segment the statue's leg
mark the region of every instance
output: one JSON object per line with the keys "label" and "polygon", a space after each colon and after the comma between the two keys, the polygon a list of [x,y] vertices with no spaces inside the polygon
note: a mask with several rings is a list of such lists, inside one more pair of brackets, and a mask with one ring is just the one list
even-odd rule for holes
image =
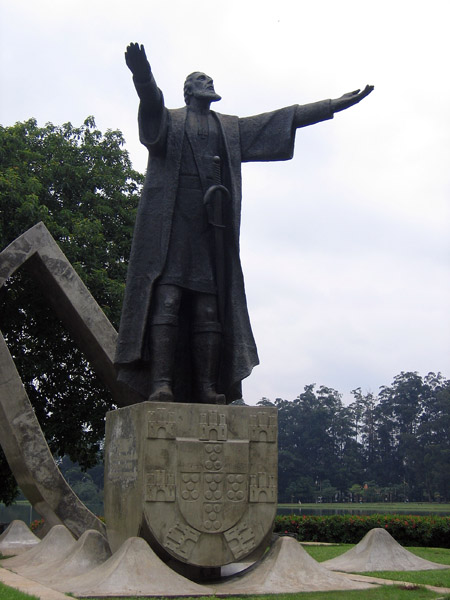
{"label": "statue's leg", "polygon": [[212,404],[226,404],[225,395],[217,392],[217,384],[221,354],[222,336],[222,330],[218,317],[217,296],[213,294],[198,293],[194,296],[193,305],[192,348],[196,396],[198,402]]}
{"label": "statue's leg", "polygon": [[174,401],[172,385],[175,355],[178,335],[178,315],[181,301],[182,289],[173,285],[160,285],[155,288],[154,301],[150,318],[149,337],[149,349],[151,365],[150,379],[151,383],[149,401],[168,402]]}

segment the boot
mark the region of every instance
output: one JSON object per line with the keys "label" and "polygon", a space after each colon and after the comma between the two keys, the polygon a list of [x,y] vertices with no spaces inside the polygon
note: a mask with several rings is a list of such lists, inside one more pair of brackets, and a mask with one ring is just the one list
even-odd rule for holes
{"label": "boot", "polygon": [[224,394],[218,393],[216,389],[218,376],[220,357],[222,336],[220,332],[216,331],[195,331],[192,336],[192,345],[195,380],[196,401],[200,403],[213,404],[226,404],[226,398]]}
{"label": "boot", "polygon": [[160,325],[150,325],[150,341],[149,345],[151,364],[151,377],[150,394],[148,400],[154,402],[174,402],[174,397],[172,387],[173,372],[175,353],[178,331],[178,327],[174,325],[162,324]]}

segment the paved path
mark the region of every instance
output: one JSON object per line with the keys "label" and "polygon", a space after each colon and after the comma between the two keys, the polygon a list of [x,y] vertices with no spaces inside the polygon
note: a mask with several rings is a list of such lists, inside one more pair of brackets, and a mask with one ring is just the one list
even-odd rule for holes
{"label": "paved path", "polygon": [[19,575],[8,570],[0,567],[0,582],[13,588],[15,588],[23,592],[37,597],[43,600],[68,600],[68,596],[55,590],[51,589],[33,581],[20,576]]}
{"label": "paved path", "polygon": [[435,586],[424,584],[416,584],[408,582],[383,579],[376,577],[352,574],[347,573],[346,576],[356,581],[361,581],[371,583],[378,583],[384,585],[400,585],[406,587],[420,585],[425,588],[431,591],[438,593],[446,594],[450,594],[450,588],[437,587]]}

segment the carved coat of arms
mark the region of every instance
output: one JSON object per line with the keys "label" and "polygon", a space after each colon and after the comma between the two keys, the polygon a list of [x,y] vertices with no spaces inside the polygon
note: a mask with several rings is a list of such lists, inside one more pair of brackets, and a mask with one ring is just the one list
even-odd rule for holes
{"label": "carved coat of arms", "polygon": [[[125,536],[140,535],[181,562],[204,567],[214,567],[241,560],[258,549],[271,532],[276,511],[277,493],[277,420],[275,408],[149,403],[144,403],[108,414],[107,425],[105,496],[105,512],[110,540],[116,546]],[[136,436],[135,442],[124,452],[123,434]],[[112,512],[120,507],[122,523]],[[128,465],[125,475],[117,465]]]}

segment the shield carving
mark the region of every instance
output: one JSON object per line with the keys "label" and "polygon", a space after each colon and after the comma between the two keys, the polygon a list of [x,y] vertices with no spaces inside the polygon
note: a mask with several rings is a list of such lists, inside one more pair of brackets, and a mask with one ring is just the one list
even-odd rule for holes
{"label": "shield carving", "polygon": [[147,402],[109,413],[107,420],[107,433],[105,514],[108,522],[108,537],[116,550],[126,538],[137,535],[145,538],[156,552],[180,562],[202,567],[217,567],[264,553],[276,511],[277,445],[276,409],[271,407],[253,407]]}
{"label": "shield carving", "polygon": [[176,496],[179,510],[188,524],[197,530],[206,533],[219,533],[228,530],[240,520],[247,509],[249,461],[249,441],[232,442],[234,441],[221,442],[217,441],[177,440],[177,492]]}

